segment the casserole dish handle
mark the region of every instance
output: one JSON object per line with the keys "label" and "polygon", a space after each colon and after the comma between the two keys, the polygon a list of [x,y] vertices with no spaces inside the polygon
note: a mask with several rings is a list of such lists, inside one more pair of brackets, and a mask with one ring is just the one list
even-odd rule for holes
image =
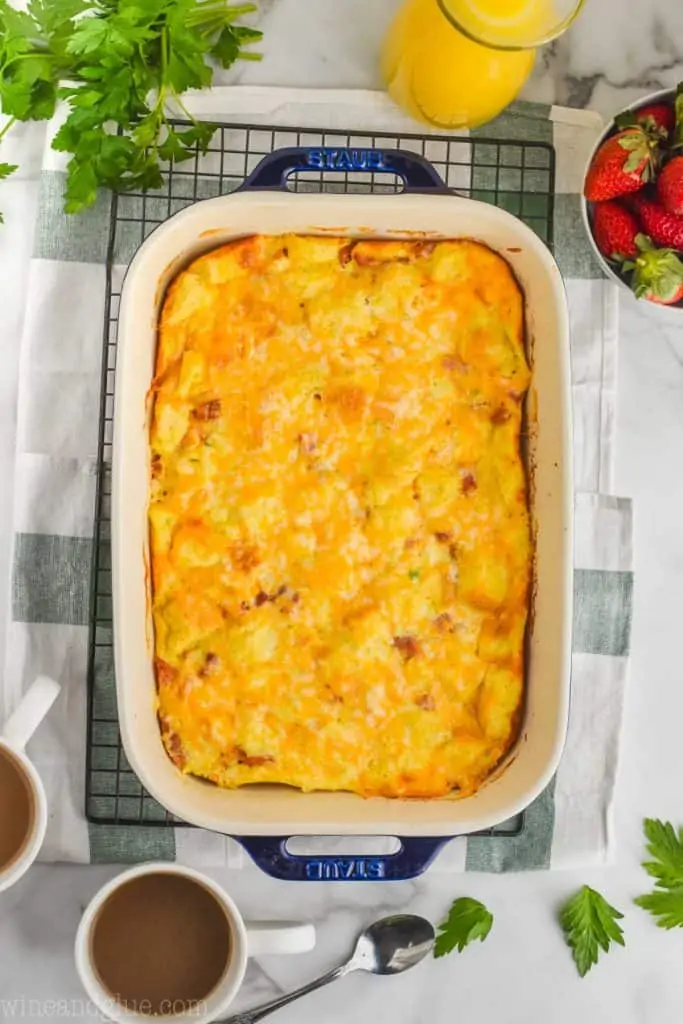
{"label": "casserole dish handle", "polygon": [[435,192],[451,194],[433,165],[422,156],[407,150],[398,149],[289,147],[277,150],[265,156],[237,190],[262,190],[289,191],[286,180],[293,172],[313,172],[321,175],[326,172],[339,173],[392,174],[403,179],[405,192]]}
{"label": "casserole dish handle", "polygon": [[288,881],[401,881],[419,876],[427,869],[443,846],[455,836],[423,837],[397,837],[400,844],[399,850],[394,853],[364,856],[310,855],[292,854],[287,849],[288,836],[233,836],[252,858],[259,868],[272,877]]}

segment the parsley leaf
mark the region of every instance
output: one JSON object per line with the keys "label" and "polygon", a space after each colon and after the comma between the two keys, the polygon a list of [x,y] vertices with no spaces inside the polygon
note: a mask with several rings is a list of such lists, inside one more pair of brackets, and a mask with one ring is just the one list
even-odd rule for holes
{"label": "parsley leaf", "polygon": [[45,37],[60,29],[63,24],[71,22],[74,17],[84,11],[89,5],[88,0],[29,0],[27,7],[28,13]]}
{"label": "parsley leaf", "polygon": [[240,46],[234,30],[231,26],[226,26],[222,31],[212,48],[211,53],[220,63],[225,68],[230,67],[238,57]]}
{"label": "parsley leaf", "polygon": [[108,35],[108,25],[104,20],[97,18],[88,18],[80,21],[66,46],[67,52],[76,55],[86,55],[94,53],[100,47],[106,44]]}
{"label": "parsley leaf", "polygon": [[166,161],[170,161],[181,162],[194,156],[192,149],[188,149],[185,144],[179,133],[172,128],[169,128],[164,140],[158,148],[159,157]]}
{"label": "parsley leaf", "polygon": [[483,904],[477,900],[467,897],[461,897],[454,901],[445,920],[438,926],[439,930],[434,947],[434,957],[438,958],[450,953],[456,948],[460,953],[470,943],[477,939],[484,941],[490,932],[493,922],[493,916]]}
{"label": "parsley leaf", "polygon": [[584,885],[574,896],[570,898],[560,911],[560,923],[581,978],[597,963],[600,949],[608,953],[612,941],[624,946],[623,931],[616,921],[623,918],[622,914],[608,903],[601,894],[589,887]]}
{"label": "parsley leaf", "polygon": [[676,927],[683,927],[683,885],[679,888],[660,891],[656,890],[649,894],[637,897],[634,901],[637,905],[651,913],[656,919],[659,927],[669,929]]}
{"label": "parsley leaf", "polygon": [[677,834],[670,822],[665,823],[655,819],[644,819],[644,830],[647,841],[646,851],[655,859],[649,862],[645,862],[643,866],[649,874],[657,880],[656,884],[662,887],[674,887],[683,886],[683,843],[680,830]]}
{"label": "parsley leaf", "polygon": [[226,25],[212,48],[211,53],[221,64],[225,68],[229,68],[236,59],[260,60],[262,55],[241,50],[243,46],[259,40],[263,34],[259,31],[246,27],[230,25]]}
{"label": "parsley leaf", "polygon": [[[0,181],[8,177],[18,169],[18,165],[14,165],[6,163],[0,163]],[[4,223],[4,217],[1,211],[0,214],[0,224]]]}
{"label": "parsley leaf", "polygon": [[683,829],[679,829],[678,834],[670,823],[652,819],[645,819],[644,828],[647,844],[647,852],[655,859],[642,863],[645,869],[651,877],[655,878],[657,887],[652,893],[638,897],[634,901],[637,905],[651,913],[657,920],[657,924],[663,928],[683,927]]}

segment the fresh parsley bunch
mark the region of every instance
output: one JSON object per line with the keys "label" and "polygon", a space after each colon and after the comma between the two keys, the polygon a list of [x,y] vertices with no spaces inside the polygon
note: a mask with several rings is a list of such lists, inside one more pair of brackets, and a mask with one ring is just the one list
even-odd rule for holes
{"label": "fresh parsley bunch", "polygon": [[[237,59],[259,59],[259,55],[242,48],[262,38],[259,31],[235,23],[244,15],[257,9],[254,3],[232,4],[224,0],[30,0],[26,11],[15,11],[6,0],[0,0],[0,106],[9,119],[0,133],[0,139],[15,121],[51,118],[59,99],[65,99],[71,111],[53,141],[53,148],[72,154],[68,167],[65,210],[73,214],[93,204],[99,186],[120,191],[157,188],[162,185],[161,161],[183,161],[207,149],[216,126],[196,121],[184,107],[180,97],[186,90],[210,87],[216,63],[228,69]],[[188,116],[191,126],[179,131],[169,124],[166,112],[171,100]],[[8,164],[0,164],[0,179],[15,170]]]}

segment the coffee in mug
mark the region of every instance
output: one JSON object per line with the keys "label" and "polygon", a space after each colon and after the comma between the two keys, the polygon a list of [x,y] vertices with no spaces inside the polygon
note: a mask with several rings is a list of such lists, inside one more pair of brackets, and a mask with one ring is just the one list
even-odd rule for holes
{"label": "coffee in mug", "polygon": [[37,857],[44,839],[48,820],[47,796],[40,775],[26,754],[25,749],[27,743],[51,707],[60,691],[59,685],[49,677],[39,676],[29,688],[20,704],[4,725],[0,724],[0,892],[9,888],[20,879]]}
{"label": "coffee in mug", "polygon": [[230,923],[219,900],[200,882],[186,876],[166,873],[152,873],[138,876],[115,890],[103,904],[93,922],[91,937],[92,963],[99,980],[115,1001],[126,1008],[157,1016],[180,1013],[198,1007],[216,988],[228,968],[231,945]]}
{"label": "coffee in mug", "polygon": [[137,866],[112,879],[97,893],[83,914],[76,937],[75,952],[77,969],[89,999],[106,1018],[120,1024],[161,1024],[210,1024],[224,1013],[237,995],[244,979],[249,955],[307,952],[315,946],[315,929],[311,924],[246,924],[230,896],[214,880],[188,867],[161,862]]}
{"label": "coffee in mug", "polygon": [[23,766],[8,748],[0,747],[0,871],[7,869],[18,859],[25,848],[33,831],[36,814],[35,802],[31,782]]}

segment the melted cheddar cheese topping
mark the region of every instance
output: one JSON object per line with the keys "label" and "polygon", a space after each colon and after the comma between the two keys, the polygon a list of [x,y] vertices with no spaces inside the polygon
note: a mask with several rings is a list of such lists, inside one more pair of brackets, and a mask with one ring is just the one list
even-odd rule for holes
{"label": "melted cheddar cheese topping", "polygon": [[151,436],[151,501],[149,511],[159,717],[166,750],[181,770],[230,788],[253,782],[283,783],[306,790],[342,790],[395,797],[428,797],[473,792],[502,758],[515,737],[523,691],[524,647],[532,556],[526,482],[519,442],[523,397],[530,382],[523,341],[523,298],[506,260],[475,241],[357,241],[329,237],[253,236],[218,248],[197,259],[171,283],[160,318]]}

